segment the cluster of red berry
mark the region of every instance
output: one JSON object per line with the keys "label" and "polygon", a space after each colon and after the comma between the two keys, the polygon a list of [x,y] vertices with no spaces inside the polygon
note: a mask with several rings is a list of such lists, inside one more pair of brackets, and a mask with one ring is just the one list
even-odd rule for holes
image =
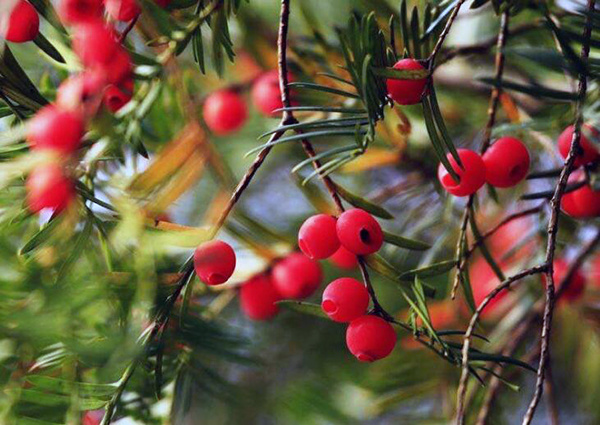
{"label": "cluster of red berry", "polygon": [[16,43],[22,43],[32,41],[38,36],[40,23],[39,17],[35,8],[27,0],[19,0],[10,13],[0,19],[0,27],[1,35],[5,40]]}
{"label": "cluster of red berry", "polygon": [[[240,129],[246,121],[248,116],[248,108],[240,92],[242,89],[223,89],[210,94],[206,99],[203,106],[203,114],[205,122],[209,129],[218,135],[226,135],[234,132]],[[276,110],[283,107],[279,84],[278,73],[275,69],[263,74],[254,81],[251,88],[251,98],[254,105],[260,113],[266,116],[275,116]]]}
{"label": "cluster of red berry", "polygon": [[[54,152],[53,161],[34,168],[29,175],[26,183],[28,206],[33,213],[48,207],[58,212],[66,208],[74,197],[73,183],[67,175],[65,165],[79,147],[84,134],[87,121],[97,113],[101,104],[114,113],[131,100],[134,87],[131,61],[125,48],[119,43],[116,33],[103,19],[104,9],[116,20],[133,19],[140,11],[134,0],[61,0],[58,10],[63,23],[73,26],[73,49],[85,67],[84,71],[65,80],[58,88],[55,103],[41,108],[28,123],[27,140],[32,150]],[[22,20],[35,21],[35,27],[40,26],[36,12],[25,14],[22,10],[34,9],[27,2],[21,1],[13,11],[10,20],[17,27],[9,26],[8,34],[32,25],[27,24]],[[130,18],[132,9],[137,12]]]}

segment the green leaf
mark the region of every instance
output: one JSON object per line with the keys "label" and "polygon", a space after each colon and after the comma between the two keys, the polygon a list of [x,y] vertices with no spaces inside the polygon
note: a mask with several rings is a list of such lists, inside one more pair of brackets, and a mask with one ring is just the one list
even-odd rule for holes
{"label": "green leaf", "polygon": [[423,242],[407,238],[384,231],[383,233],[385,242],[395,245],[399,247],[404,248],[411,250],[423,251],[431,248],[431,245]]}
{"label": "green leaf", "polygon": [[536,368],[520,360],[510,357],[502,355],[492,354],[480,352],[473,352],[469,354],[469,360],[478,360],[489,361],[497,363],[503,363],[515,365],[521,367],[534,373],[537,372]]}
{"label": "green leaf", "polygon": [[456,162],[462,167],[462,162],[459,156],[456,148],[453,143],[446,126],[438,103],[435,89],[433,85],[429,88],[429,104],[431,108],[433,118],[440,135],[441,135],[441,140],[446,148],[451,154]]}
{"label": "green leaf", "polygon": [[433,116],[433,113],[431,105],[429,101],[429,97],[425,97],[422,102],[424,118],[427,130],[435,153],[438,159],[454,180],[458,182],[460,179],[458,175],[451,165],[444,149],[444,143],[440,140]]}
{"label": "green leaf", "polygon": [[40,32],[36,38],[33,41],[40,49],[50,57],[60,63],[66,63],[65,59],[62,56],[58,51],[42,33]]}
{"label": "green leaf", "polygon": [[24,255],[35,249],[49,239],[57,225],[60,221],[60,219],[54,218],[41,227],[41,229],[22,247],[20,251],[20,255]]}
{"label": "green leaf", "polygon": [[[32,389],[16,389],[14,390],[7,390],[7,392],[12,393],[22,402],[43,406],[71,406],[72,395],[65,395],[53,394]],[[105,405],[107,401],[89,398],[84,398],[79,400],[77,407],[82,411],[99,409]]]}
{"label": "green leaf", "polygon": [[79,233],[73,244],[73,248],[66,259],[61,265],[59,270],[57,274],[56,281],[60,282],[68,272],[70,268],[79,258],[84,252],[84,246],[88,243],[93,229],[93,225],[92,220],[87,220],[83,228]]}
{"label": "green leaf", "polygon": [[295,123],[295,124],[282,125],[261,135],[257,138],[260,139],[275,133],[291,130],[305,130],[311,128],[330,128],[334,129],[345,128],[352,128],[369,124],[368,117],[363,117],[334,119],[328,119]]}
{"label": "green leaf", "polygon": [[429,265],[421,268],[415,269],[410,270],[402,273],[398,276],[399,279],[405,281],[411,281],[417,276],[421,278],[431,277],[443,274],[453,269],[456,265],[456,260],[448,260]]}
{"label": "green leaf", "polygon": [[277,304],[287,309],[301,313],[318,317],[323,318],[329,318],[322,310],[320,305],[301,301],[283,300],[277,302]]}
{"label": "green leaf", "polygon": [[371,202],[366,199],[355,194],[349,191],[336,183],[336,190],[340,196],[342,198],[353,206],[364,210],[368,212],[377,217],[384,219],[394,219],[393,215],[384,208]]}
{"label": "green leaf", "polygon": [[575,93],[552,89],[541,85],[526,85],[508,80],[502,80],[500,85],[494,78],[485,77],[477,79],[488,85],[496,87],[501,87],[504,89],[517,91],[535,97],[540,97],[561,102],[574,101],[578,99],[578,95]]}
{"label": "green leaf", "polygon": [[313,83],[303,82],[292,82],[287,85],[291,88],[300,88],[313,90],[331,94],[341,95],[342,96],[356,99],[360,99],[360,96],[355,93],[348,92],[343,90],[337,89],[322,85]]}
{"label": "green leaf", "polygon": [[79,396],[84,398],[93,397],[108,400],[118,387],[118,383],[106,384],[98,384],[78,382],[74,382],[62,379],[39,375],[29,375],[25,377],[26,381],[30,382],[36,389],[48,391],[58,394],[63,394],[67,395],[71,394],[76,390]]}
{"label": "green leaf", "polygon": [[[398,277],[399,273],[385,258],[378,254],[373,254],[362,258],[364,258],[366,264],[372,269],[396,284],[401,288],[405,288],[409,286]],[[423,287],[425,295],[431,298],[435,296],[436,289],[426,284]]]}
{"label": "green leaf", "polygon": [[[488,249],[485,241],[482,241],[478,247],[483,256],[501,282],[505,280],[505,276],[500,267],[496,262],[492,255]],[[475,212],[472,207],[469,216],[469,221],[471,229],[476,240],[480,240],[482,236],[478,228],[475,218]]]}

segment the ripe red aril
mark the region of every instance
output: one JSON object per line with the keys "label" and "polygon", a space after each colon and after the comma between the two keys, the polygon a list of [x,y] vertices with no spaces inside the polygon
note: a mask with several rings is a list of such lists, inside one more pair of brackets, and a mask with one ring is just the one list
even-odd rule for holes
{"label": "ripe red aril", "polygon": [[324,259],[329,257],[337,251],[340,246],[336,229],[336,219],[330,215],[324,214],[318,214],[311,217],[304,222],[299,231],[298,240],[298,244],[303,253],[310,258],[315,259]]}
{"label": "ripe red aril", "polygon": [[197,247],[194,253],[194,265],[196,273],[202,282],[208,285],[217,285],[226,282],[234,272],[236,264],[236,258],[235,253],[231,246],[225,242],[218,240],[206,242]]}
{"label": "ripe red aril", "polygon": [[[419,103],[427,85],[427,78],[422,78],[418,79],[387,79],[386,83],[388,94],[396,103],[403,105],[409,105]],[[417,61],[410,58],[406,58],[398,61],[393,67],[394,69],[401,70],[424,70],[425,68]]]}
{"label": "ripe red aril", "polygon": [[251,92],[251,98],[256,108],[265,116],[272,116],[276,114],[275,110],[282,108],[283,106],[279,84],[278,72],[273,70],[265,73],[254,82]]}
{"label": "ripe red aril", "polygon": [[102,0],[60,0],[58,7],[58,13],[62,21],[67,24],[77,24],[97,20],[102,18],[103,10]]}
{"label": "ripe red aril", "polygon": [[276,302],[280,300],[281,296],[277,291],[274,286],[270,275],[265,274],[261,274],[253,277],[241,286],[239,294],[240,307],[246,316],[253,320],[266,320],[272,318],[279,312],[279,308]]}
{"label": "ripe red aril", "polygon": [[358,265],[358,260],[356,255],[341,245],[340,247],[329,259],[334,265],[341,269],[347,270],[351,270],[355,269]]}
{"label": "ripe red aril", "polygon": [[61,83],[57,90],[56,99],[56,104],[59,108],[64,109],[75,110],[82,109],[83,104],[93,99],[100,100],[102,91],[105,83],[103,78],[98,73],[86,71],[70,77]]}
{"label": "ripe red aril", "polygon": [[203,106],[203,116],[206,123],[210,130],[219,135],[225,135],[239,130],[246,122],[248,113],[246,104],[240,94],[231,90],[219,90],[209,95],[206,99]]}
{"label": "ripe red aril", "polygon": [[341,214],[337,221],[336,227],[338,238],[342,246],[351,252],[357,255],[366,255],[371,254],[379,250],[383,242],[383,232],[379,224],[371,214],[361,209],[351,209]]}
{"label": "ripe red aril", "polygon": [[62,153],[69,154],[75,151],[79,146],[84,133],[84,123],[81,114],[76,111],[62,109],[54,105],[48,105],[38,111],[32,119],[28,122],[27,135],[27,139],[32,149],[49,149],[58,151]]}
{"label": "ripe red aril", "polygon": [[[590,125],[585,124],[582,128],[580,140],[579,144],[582,152],[576,157],[574,164],[575,167],[579,167],[590,163],[600,159],[600,150],[586,137],[585,132],[587,131],[592,134],[595,138],[600,138],[600,134],[597,129],[596,129]],[[558,148],[561,155],[564,159],[566,159],[570,150],[574,129],[573,124],[565,129],[558,139]]]}
{"label": "ripe red aril", "polygon": [[482,159],[485,165],[486,175],[486,180],[490,185],[501,188],[505,188],[514,186],[524,179],[528,172],[530,164],[530,158],[529,153],[523,142],[518,139],[510,137],[502,137],[494,142],[494,144],[487,150]]}
{"label": "ripe red aril", "polygon": [[119,46],[118,46],[112,59],[107,63],[97,67],[97,72],[102,73],[108,83],[118,85],[132,78],[132,63],[129,55],[125,49]]}
{"label": "ripe red aril", "polygon": [[120,86],[110,85],[106,88],[104,92],[103,101],[107,108],[113,113],[117,112],[131,100],[133,95],[133,80],[129,80]]}
{"label": "ripe red aril", "polygon": [[485,165],[481,156],[472,150],[464,149],[458,149],[458,154],[463,167],[459,166],[451,154],[446,155],[453,169],[460,178],[460,182],[456,182],[448,172],[441,162],[438,168],[438,179],[446,191],[455,196],[459,197],[472,195],[485,184],[486,172]]}
{"label": "ripe red aril", "polygon": [[[482,257],[478,257],[471,265],[469,271],[472,290],[475,306],[479,307],[484,300],[501,282],[487,261]],[[505,290],[500,292],[490,301],[482,312],[481,317],[485,319],[497,317],[499,313],[501,313],[506,310],[506,307],[512,303],[509,291]]]}
{"label": "ripe red aril", "polygon": [[365,315],[350,322],[346,332],[346,343],[349,350],[357,359],[363,362],[372,362],[387,357],[393,350],[396,343],[397,337],[392,325],[380,317],[372,315]]}
{"label": "ripe red aril", "polygon": [[321,283],[322,277],[322,272],[319,263],[307,257],[301,253],[292,253],[275,265],[272,273],[273,283],[278,293],[285,299],[303,299],[308,297],[314,293]]}
{"label": "ripe red aril", "polygon": [[89,411],[85,412],[85,413],[82,420],[82,425],[100,425],[105,413],[104,409],[99,409],[97,410]]}
{"label": "ripe red aril", "polygon": [[31,212],[36,213],[46,208],[52,209],[58,213],[65,209],[70,203],[74,196],[74,186],[71,180],[65,176],[62,168],[58,164],[50,163],[36,167],[32,170],[27,179],[25,186],[27,194],[27,203]]}
{"label": "ripe red aril", "polygon": [[11,42],[20,43],[31,41],[37,37],[39,30],[40,21],[36,10],[28,1],[22,0],[18,0],[10,14],[0,17],[0,27],[2,37]]}
{"label": "ripe red aril", "polygon": [[118,21],[123,21],[125,22],[130,21],[137,17],[141,12],[141,10],[136,0],[104,0],[104,4],[107,12],[112,18]]}
{"label": "ripe red aril", "polygon": [[[564,299],[568,301],[574,301],[580,298],[583,294],[585,289],[586,281],[585,277],[578,268],[568,282],[568,284],[563,280],[567,277],[568,272],[570,268],[570,264],[565,260],[560,258],[554,260],[554,269],[553,274],[555,289],[558,292],[563,285],[568,285],[564,291],[561,295],[561,299]],[[547,284],[547,280],[545,274],[542,274],[542,280],[545,286]]]}
{"label": "ripe red aril", "polygon": [[323,294],[321,306],[324,312],[333,320],[337,322],[349,322],[366,314],[370,299],[369,293],[364,285],[356,279],[350,278],[340,278],[331,282],[326,288]]}
{"label": "ripe red aril", "polygon": [[[582,219],[592,218],[600,216],[600,190],[593,190],[589,184],[585,184],[579,188],[564,194],[561,200],[561,210],[573,218]],[[571,174],[569,178],[569,183],[572,184],[583,181],[585,177],[583,173],[579,170]]]}
{"label": "ripe red aril", "polygon": [[114,31],[105,24],[101,20],[97,20],[78,25],[74,28],[73,41],[73,49],[86,67],[105,65],[112,62],[120,46],[117,41]]}

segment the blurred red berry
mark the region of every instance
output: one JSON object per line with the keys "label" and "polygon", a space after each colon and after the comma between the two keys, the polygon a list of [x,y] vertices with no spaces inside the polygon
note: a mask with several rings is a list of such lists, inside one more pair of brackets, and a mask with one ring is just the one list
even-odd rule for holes
{"label": "blurred red berry", "polygon": [[[420,79],[387,79],[386,83],[389,96],[397,103],[403,105],[410,105],[419,103],[424,92],[427,82],[427,78],[422,78]],[[401,70],[424,70],[425,68],[417,61],[410,58],[406,58],[398,61],[393,67],[394,69]]]}
{"label": "blurred red berry", "polygon": [[82,104],[96,96],[99,100],[104,86],[104,79],[98,73],[85,71],[85,72],[70,77],[61,83],[57,90],[56,99],[57,106],[62,109],[79,109]]}
{"label": "blurred red berry", "polygon": [[84,65],[88,67],[92,66],[105,65],[112,62],[120,46],[116,39],[114,31],[100,20],[78,25],[74,28],[73,41],[73,50],[79,57]]}
{"label": "blurred red berry", "polygon": [[32,149],[49,149],[58,151],[62,153],[69,154],[75,151],[79,146],[84,133],[84,123],[80,113],[70,110],[64,110],[54,105],[48,105],[38,111],[28,123],[27,134],[27,139]]}
{"label": "blurred red berry", "polygon": [[[590,163],[600,159],[600,151],[585,135],[584,128],[596,138],[600,138],[600,134],[597,129],[587,124],[582,127],[582,130],[580,140],[580,147],[582,151],[576,158],[574,164],[575,167],[579,167]],[[564,159],[566,159],[570,150],[574,129],[573,124],[565,129],[558,139],[558,148],[561,155]]]}
{"label": "blurred red berry", "polygon": [[324,214],[319,214],[311,217],[304,222],[299,231],[298,240],[298,244],[303,253],[312,259],[324,259],[329,257],[335,253],[340,246],[336,229],[336,219],[330,215]]}
{"label": "blurred red berry", "polygon": [[229,90],[220,90],[209,95],[206,99],[203,106],[203,116],[206,123],[210,130],[219,135],[225,135],[239,130],[246,122],[248,113],[246,104],[241,96],[236,92]]}
{"label": "blurred red berry", "polygon": [[65,24],[76,24],[88,22],[102,18],[103,10],[102,0],[60,0],[57,10],[60,17]]}
{"label": "blurred red berry", "polygon": [[379,250],[383,243],[383,232],[378,222],[374,219],[372,215],[365,211],[360,209],[351,209],[341,214],[337,221],[337,234],[341,245],[356,255],[366,255],[371,254]]}
{"label": "blurred red berry", "polygon": [[136,0],[104,0],[104,4],[107,12],[114,20],[127,22],[132,20],[138,16],[142,12]]}
{"label": "blurred red berry", "polygon": [[370,297],[366,288],[362,283],[355,279],[351,278],[340,278],[331,282],[326,288],[323,293],[321,306],[324,312],[333,320],[337,322],[349,322],[366,314],[369,305]]}
{"label": "blurred red berry", "polygon": [[[585,277],[580,270],[576,270],[569,281],[568,285],[561,295],[561,299],[564,299],[568,301],[574,301],[580,298],[583,294],[585,289],[586,281]],[[559,291],[563,284],[568,284],[564,281],[570,268],[570,264],[563,259],[554,259],[554,269],[553,274],[555,289],[555,291]],[[545,274],[542,274],[542,280],[545,286],[547,282]]]}
{"label": "blurred red berry", "polygon": [[391,324],[378,316],[366,315],[351,321],[346,332],[346,343],[349,350],[357,359],[363,362],[372,362],[387,357],[393,350],[395,346],[397,338],[396,333]]}
{"label": "blurred red berry", "polygon": [[241,286],[239,294],[240,307],[246,316],[253,320],[267,320],[273,317],[279,312],[279,306],[275,303],[282,298],[275,288],[270,275],[261,274],[253,277]]}
{"label": "blurred red berry", "polygon": [[173,0],[155,0],[155,1],[160,7],[165,8],[169,6],[172,1]]}
{"label": "blurred red berry", "polygon": [[[564,194],[561,200],[561,210],[573,218],[582,219],[592,218],[600,216],[600,190],[593,190],[588,183],[579,188]],[[575,171],[569,178],[569,183],[572,184],[583,181],[585,175],[580,171]]]}
{"label": "blurred red berry", "polygon": [[308,297],[314,293],[321,283],[322,279],[322,272],[319,263],[307,257],[301,253],[292,253],[274,266],[272,274],[273,283],[278,293],[285,299],[303,299]]}
{"label": "blurred red berry", "polygon": [[[474,300],[475,306],[479,307],[487,296],[501,283],[499,279],[487,261],[483,258],[479,256],[471,265],[469,270],[471,286]],[[500,312],[504,311],[507,304],[511,301],[509,296],[510,292],[506,290],[500,292],[490,301],[482,312],[481,317],[484,318],[495,317]]]}
{"label": "blurred red berry", "polygon": [[74,187],[72,181],[64,175],[62,168],[57,164],[46,164],[34,168],[29,175],[26,181],[27,203],[29,208],[32,213],[36,213],[46,208],[52,209],[57,213],[65,209],[74,197]]}
{"label": "blurred red berry", "polygon": [[351,270],[355,269],[358,265],[358,260],[356,255],[341,245],[340,247],[329,259],[334,265],[341,269],[347,270]]}
{"label": "blurred red berry", "polygon": [[30,41],[36,38],[39,32],[39,27],[40,23],[38,14],[35,8],[28,2],[24,0],[19,0],[14,7],[11,12],[7,17],[2,17],[0,24],[0,28],[3,32],[1,35],[8,41],[18,43],[22,43]]}
{"label": "blurred red berry", "polygon": [[458,165],[450,153],[447,156],[452,168],[460,178],[460,182],[457,183],[448,172],[441,162],[438,168],[438,178],[445,190],[451,194],[460,197],[472,195],[485,184],[486,172],[485,165],[481,156],[472,150],[464,149],[459,149],[458,154],[463,166]]}
{"label": "blurred red berry", "polygon": [[236,262],[235,252],[229,244],[219,240],[215,240],[206,242],[197,247],[194,253],[194,265],[196,273],[202,282],[208,285],[217,285],[226,282],[231,276],[235,270]]}
{"label": "blurred red berry", "polygon": [[106,88],[104,92],[103,101],[107,108],[113,113],[117,112],[131,100],[133,95],[133,80],[128,80],[131,82],[118,86],[114,85],[110,85]]}
{"label": "blurred red berry", "polygon": [[518,139],[510,137],[502,137],[495,142],[486,152],[483,156],[486,172],[486,180],[490,185],[501,188],[505,188],[514,186],[523,180],[529,171],[530,161],[529,153],[523,142]]}
{"label": "blurred red berry", "polygon": [[119,46],[118,46],[112,59],[108,63],[97,66],[97,72],[102,73],[108,83],[118,85],[132,78],[132,73],[133,69],[131,60],[129,55],[125,49]]}
{"label": "blurred red berry", "polygon": [[251,98],[256,109],[266,116],[272,116],[278,114],[274,111],[283,107],[283,106],[279,84],[279,79],[277,70],[273,70],[265,73],[254,82],[251,92]]}
{"label": "blurred red berry", "polygon": [[90,411],[85,412],[85,413],[82,420],[82,425],[100,425],[101,422],[104,416],[105,412],[102,408],[98,410]]}

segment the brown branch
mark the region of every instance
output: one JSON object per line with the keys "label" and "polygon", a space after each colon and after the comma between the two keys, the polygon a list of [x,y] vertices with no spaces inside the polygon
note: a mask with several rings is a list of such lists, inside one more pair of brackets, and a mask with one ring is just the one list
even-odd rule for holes
{"label": "brown branch", "polygon": [[127,26],[120,35],[118,39],[118,42],[122,44],[125,40],[128,35],[135,26],[138,20],[140,15],[138,15],[132,19],[128,24]]}
{"label": "brown branch", "polygon": [[433,72],[435,59],[441,48],[445,40],[448,35],[461,7],[465,2],[465,0],[458,0],[458,1],[450,16],[435,45],[428,59],[428,67],[430,72]]}
{"label": "brown branch", "polygon": [[[587,90],[587,76],[583,73],[579,77],[578,96],[575,120],[571,146],[557,185],[554,195],[550,202],[551,208],[551,213],[548,225],[548,239],[546,255],[546,279],[545,304],[541,337],[541,352],[534,395],[523,419],[523,425],[530,425],[540,400],[543,389],[546,368],[550,357],[549,345],[555,297],[555,287],[553,273],[553,265],[556,246],[556,242],[560,204],[561,199],[574,165],[575,158],[580,150],[581,127],[583,119],[583,104]],[[583,42],[580,56],[583,62],[587,64],[590,50],[590,41],[592,30],[592,12],[595,7],[595,0],[588,0],[587,5],[588,12],[583,33]]]}

